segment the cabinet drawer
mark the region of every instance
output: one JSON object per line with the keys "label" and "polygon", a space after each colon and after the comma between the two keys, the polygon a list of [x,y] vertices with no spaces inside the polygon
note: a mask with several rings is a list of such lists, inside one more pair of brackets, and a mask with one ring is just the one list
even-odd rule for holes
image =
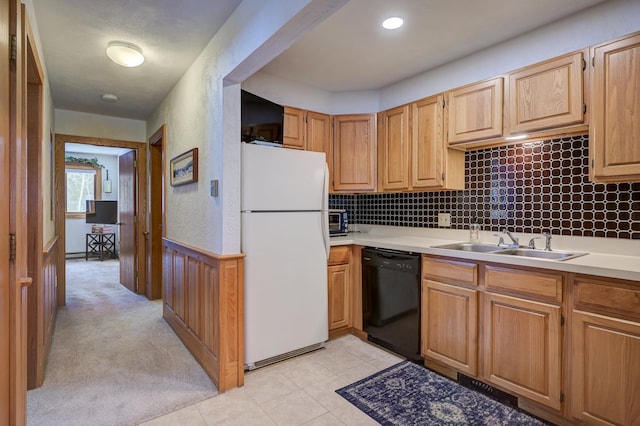
{"label": "cabinet drawer", "polygon": [[527,296],[538,296],[539,298],[561,302],[562,300],[562,291],[563,275],[553,273],[530,270],[524,270],[502,267],[494,265],[486,265],[485,270],[484,278],[486,289],[511,294],[515,294]]}
{"label": "cabinet drawer", "polygon": [[339,246],[337,247],[333,247],[330,249],[330,253],[328,261],[328,265],[350,264],[350,246]]}
{"label": "cabinet drawer", "polygon": [[428,257],[423,257],[422,266],[422,271],[423,277],[435,279],[440,282],[456,284],[462,284],[476,286],[478,285],[478,266],[476,263],[445,259],[439,259]]}
{"label": "cabinet drawer", "polygon": [[640,321],[640,285],[635,288],[629,283],[625,285],[621,283],[578,276],[574,278],[573,295],[574,293],[574,307],[579,310],[590,311],[633,320]]}

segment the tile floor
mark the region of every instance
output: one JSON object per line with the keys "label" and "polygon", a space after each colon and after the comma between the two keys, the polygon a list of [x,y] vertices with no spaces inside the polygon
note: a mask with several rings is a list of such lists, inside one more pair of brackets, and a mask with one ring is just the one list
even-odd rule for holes
{"label": "tile floor", "polygon": [[199,403],[157,418],[142,424],[146,426],[182,425],[197,426],[224,425],[261,426],[265,425],[314,426],[347,425],[353,426],[378,424],[337,394],[335,390],[375,373],[403,359],[354,336],[349,335],[327,342],[325,349],[320,350],[250,372],[245,375],[245,385]]}

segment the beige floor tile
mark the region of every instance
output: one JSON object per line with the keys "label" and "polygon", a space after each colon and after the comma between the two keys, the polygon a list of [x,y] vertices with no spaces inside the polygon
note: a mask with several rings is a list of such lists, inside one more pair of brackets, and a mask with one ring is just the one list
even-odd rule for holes
{"label": "beige floor tile", "polygon": [[303,389],[314,384],[321,383],[325,383],[333,379],[336,375],[331,371],[320,363],[316,358],[309,358],[304,362],[291,365],[288,369],[284,370],[282,374],[299,387]]}
{"label": "beige floor tile", "polygon": [[327,413],[314,419],[304,424],[304,426],[341,426],[346,425],[331,413]]}
{"label": "beige floor tile", "polygon": [[300,390],[282,397],[261,404],[262,409],[280,426],[299,426],[309,421],[326,413],[328,411],[310,396],[302,390]]}
{"label": "beige floor tile", "polygon": [[207,426],[207,424],[196,407],[197,406],[190,406],[141,424],[145,426]]}
{"label": "beige floor tile", "polygon": [[349,402],[349,406],[347,406],[331,411],[331,413],[344,423],[350,426],[374,426],[380,424],[374,420],[370,417],[351,404]]}
{"label": "beige floor tile", "polygon": [[364,362],[360,359],[343,350],[336,348],[327,348],[314,359],[319,363],[333,373],[338,374],[363,363]]}
{"label": "beige floor tile", "polygon": [[275,369],[262,371],[258,370],[253,372],[245,377],[245,383],[243,390],[248,398],[252,398],[255,402],[259,404],[284,396],[300,389],[295,383],[276,370]]}

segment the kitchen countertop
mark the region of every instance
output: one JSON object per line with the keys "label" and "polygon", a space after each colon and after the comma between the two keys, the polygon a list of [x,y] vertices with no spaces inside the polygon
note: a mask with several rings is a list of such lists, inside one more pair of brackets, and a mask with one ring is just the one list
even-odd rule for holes
{"label": "kitchen countertop", "polygon": [[[587,255],[567,260],[553,260],[485,253],[468,252],[455,250],[433,248],[436,246],[459,242],[468,242],[468,231],[441,229],[411,228],[379,226],[360,226],[360,232],[351,233],[343,237],[330,237],[331,246],[348,245],[358,245],[399,250],[471,260],[501,263],[511,265],[531,267],[637,281],[640,286],[640,241],[583,237],[574,237],[552,236],[552,249],[567,251],[587,252]],[[481,243],[496,244],[497,239],[491,232],[481,232]],[[539,235],[514,233],[514,237],[519,237],[525,246],[529,239]]]}

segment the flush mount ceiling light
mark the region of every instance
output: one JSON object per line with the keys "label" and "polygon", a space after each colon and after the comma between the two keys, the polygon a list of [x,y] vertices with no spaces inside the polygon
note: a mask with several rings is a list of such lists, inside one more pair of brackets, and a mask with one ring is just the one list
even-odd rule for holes
{"label": "flush mount ceiling light", "polygon": [[387,29],[391,30],[400,28],[403,24],[403,19],[398,17],[392,17],[385,19],[382,24],[382,26],[386,29]]}
{"label": "flush mount ceiling light", "polygon": [[136,67],[140,65],[144,62],[144,57],[140,48],[132,43],[117,41],[111,41],[106,50],[106,55],[114,62],[125,67]]}
{"label": "flush mount ceiling light", "polygon": [[104,101],[109,102],[115,102],[119,99],[117,95],[106,93],[101,95],[101,99]]}

